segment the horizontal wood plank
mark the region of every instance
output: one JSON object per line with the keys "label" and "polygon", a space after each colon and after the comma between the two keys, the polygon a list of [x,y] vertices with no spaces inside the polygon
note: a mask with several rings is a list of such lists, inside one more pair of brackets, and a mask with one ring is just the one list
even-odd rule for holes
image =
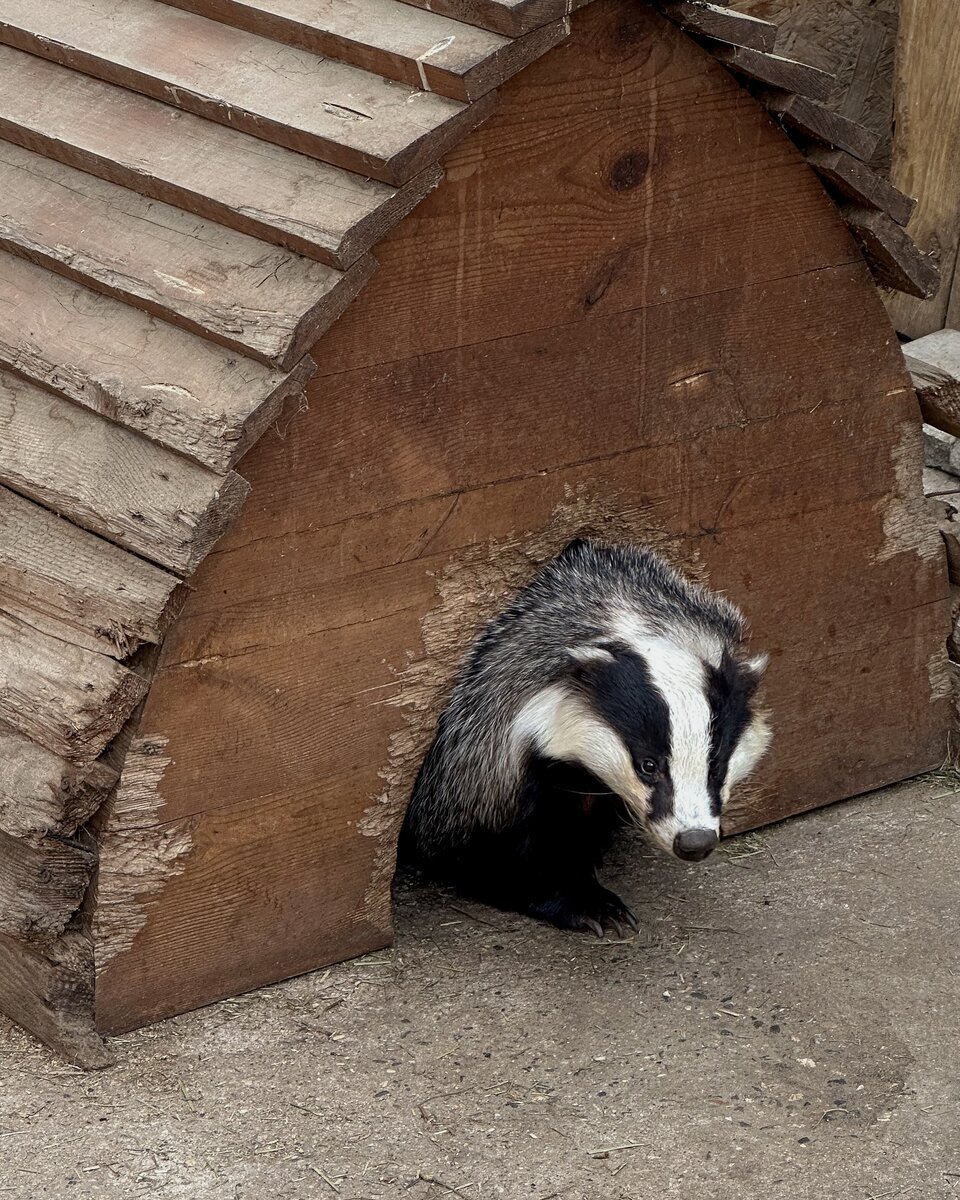
{"label": "horizontal wood plank", "polygon": [[0,610],[61,637],[67,636],[74,645],[120,659],[128,657],[144,642],[157,643],[179,610],[186,592],[179,579],[6,488],[0,487]]}
{"label": "horizontal wood plank", "polygon": [[0,12],[0,41],[161,100],[334,165],[392,184],[402,184],[433,164],[491,110],[492,95],[468,105],[384,79],[351,66],[177,10],[155,0],[76,0],[67,6],[60,0],[5,0]]}
{"label": "horizontal wood plank", "polygon": [[918,201],[903,193],[879,173],[860,160],[841,150],[813,147],[804,152],[807,160],[832,191],[855,204],[884,212],[900,225],[907,225]]}
{"label": "horizontal wood plank", "polygon": [[773,51],[776,42],[777,29],[774,24],[748,14],[739,12],[728,7],[699,0],[660,0],[660,6],[667,15],[687,30],[716,41],[765,52]]}
{"label": "horizontal wood plank", "polygon": [[6,723],[0,721],[0,830],[16,838],[36,838],[48,834],[71,835],[95,813],[117,781],[118,773],[99,760],[85,767],[78,767],[15,731]]}
{"label": "horizontal wood plank", "polygon": [[937,428],[960,437],[960,330],[945,329],[907,343],[904,349],[905,360],[918,396],[924,420]]}
{"label": "horizontal wood plank", "polygon": [[114,737],[148,691],[147,681],[110,657],[69,644],[0,610],[0,719],[16,731],[71,762],[88,766]]}
{"label": "horizontal wood plank", "polygon": [[0,251],[0,365],[217,472],[226,472],[289,403],[298,403],[315,364],[307,357],[286,374],[209,342],[116,299],[94,291],[24,259]]}
{"label": "horizontal wood plank", "polygon": [[93,839],[46,836],[34,841],[19,839],[0,831],[0,933],[20,938],[34,938],[40,935],[59,935],[65,930],[81,905],[92,878],[97,859]]}
{"label": "horizontal wood plank", "polygon": [[0,136],[26,148],[214,221],[336,267],[349,267],[419,202],[442,177],[438,167],[430,167],[398,189],[346,171],[7,46],[0,46]]}
{"label": "horizontal wood plank", "polygon": [[373,260],[365,257],[344,272],[207,221],[9,143],[0,143],[0,191],[5,199],[0,221],[0,247],[85,285],[132,304],[224,346],[282,370],[292,369],[318,337],[337,319],[372,273]]}
{"label": "horizontal wood plank", "polygon": [[183,576],[191,573],[239,512],[249,488],[237,474],[219,476],[20,378],[0,371],[0,482],[105,538]]}
{"label": "horizontal wood plank", "polygon": [[751,80],[776,88],[797,93],[813,100],[822,101],[830,97],[836,82],[834,76],[813,66],[792,59],[739,46],[717,45],[711,49],[715,57],[734,72]]}
{"label": "horizontal wood plank", "polygon": [[934,261],[922,253],[903,229],[883,212],[854,205],[842,205],[841,210],[852,232],[859,243],[874,275],[881,284],[921,299],[934,295],[940,286],[940,273]]}
{"label": "horizontal wood plank", "polygon": [[453,19],[463,23],[514,38],[538,29],[549,23],[565,18],[591,0],[402,0],[408,5]]}
{"label": "horizontal wood plank", "polygon": [[848,152],[858,158],[868,161],[874,152],[879,140],[878,134],[804,96],[784,92],[773,89],[760,89],[758,95],[767,109],[781,120],[788,129],[804,137]]}
{"label": "horizontal wood plank", "polygon": [[569,33],[566,21],[558,20],[513,39],[395,0],[365,0],[362,5],[345,5],[338,0],[165,0],[179,8],[321,55],[332,57],[378,75],[462,101],[477,100],[563,39]]}

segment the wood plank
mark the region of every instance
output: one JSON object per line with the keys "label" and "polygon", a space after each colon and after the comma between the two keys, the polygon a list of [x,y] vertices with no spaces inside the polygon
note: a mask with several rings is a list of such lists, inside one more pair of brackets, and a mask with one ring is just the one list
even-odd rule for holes
{"label": "wood plank", "polygon": [[13,730],[9,725],[0,722],[0,830],[14,838],[35,838],[49,834],[71,835],[97,811],[116,782],[118,773],[98,760],[86,767],[79,768]]}
{"label": "wood plank", "polygon": [[813,140],[848,152],[858,158],[868,160],[876,148],[878,141],[878,135],[862,126],[805,97],[772,89],[759,89],[758,96],[767,109],[781,120],[788,129]]}
{"label": "wood plank", "polygon": [[900,225],[906,225],[910,219],[917,202],[893,186],[888,180],[861,161],[841,150],[812,147],[804,153],[807,160],[834,193],[858,205],[884,212]]}
{"label": "wood plank", "polygon": [[954,0],[902,0],[895,83],[895,133],[891,181],[920,200],[910,231],[919,248],[936,258],[941,270],[941,288],[927,298],[890,297],[886,305],[897,331],[914,339],[935,332],[948,325],[960,325],[960,310],[951,308],[951,292],[960,259],[960,90],[955,83],[960,76],[960,25]]}
{"label": "wood plank", "polygon": [[363,6],[345,6],[337,0],[165,0],[179,8],[321,55],[332,57],[378,75],[462,101],[477,100],[565,38],[569,31],[568,22],[558,19],[514,40],[396,0],[364,0]]}
{"label": "wood plank", "polygon": [[339,268],[349,267],[422,199],[442,177],[438,167],[429,168],[398,189],[343,170],[14,49],[0,45],[0,136],[31,150],[237,230]]}
{"label": "wood plank", "polygon": [[392,184],[402,184],[432,165],[492,110],[493,94],[468,105],[387,80],[334,60],[320,57],[151,0],[78,0],[66,7],[60,0],[5,0],[0,15],[0,41],[158,99],[340,167]]}
{"label": "wood plank", "polygon": [[0,1009],[14,1021],[41,1039],[75,1065],[89,1069],[100,1069],[114,1064],[115,1060],[94,1029],[94,998],[93,946],[88,932],[81,928],[71,928],[58,938],[41,939],[28,942],[0,935]]}
{"label": "wood plank", "polygon": [[917,393],[924,420],[937,428],[960,437],[960,330],[946,329],[908,343],[904,348],[905,361]]}
{"label": "wood plank", "polygon": [[775,88],[797,93],[813,100],[823,101],[829,98],[836,82],[833,76],[817,68],[792,59],[739,46],[727,46],[720,44],[711,49],[715,57],[734,72],[749,79]]}
{"label": "wood plank", "polygon": [[97,860],[95,844],[89,836],[72,838],[48,836],[32,841],[15,838],[0,830],[0,934],[27,939],[63,933],[79,909],[92,879]]}
{"label": "wood plank", "polygon": [[0,609],[58,637],[67,632],[72,644],[120,659],[128,657],[144,642],[157,643],[179,611],[186,593],[178,578],[113,545],[15,493],[0,486]]}
{"label": "wood plank", "polygon": [[77,647],[39,630],[0,610],[0,719],[16,731],[71,762],[83,765],[92,764],[148,692],[148,681],[109,657]]}
{"label": "wood plank", "polygon": [[207,221],[9,143],[0,143],[0,187],[5,199],[0,224],[0,247],[103,293],[125,301],[224,346],[284,371],[293,368],[319,336],[338,318],[371,274],[374,262],[366,257],[343,272]]}
{"label": "wood plank", "polygon": [[881,284],[917,297],[929,297],[935,294],[940,285],[940,273],[934,262],[920,251],[906,232],[884,213],[852,205],[841,205],[841,212],[861,247],[874,275]]}
{"label": "wood plank", "polygon": [[590,0],[403,0],[407,5],[513,38],[526,34],[547,24],[567,17]]}
{"label": "wood plank", "polygon": [[777,29],[775,25],[760,18],[717,4],[709,3],[704,0],[657,0],[663,12],[685,29],[715,41],[764,52],[773,52],[777,36]]}
{"label": "wood plank", "polygon": [[288,375],[217,346],[120,301],[91,290],[24,259],[0,251],[0,366],[218,472],[225,473],[289,404],[297,405],[315,365],[307,356]]}
{"label": "wood plank", "polygon": [[180,575],[189,575],[233,520],[250,489],[235,473],[220,477],[88,411],[4,372],[0,374],[0,483],[71,519],[80,525]]}

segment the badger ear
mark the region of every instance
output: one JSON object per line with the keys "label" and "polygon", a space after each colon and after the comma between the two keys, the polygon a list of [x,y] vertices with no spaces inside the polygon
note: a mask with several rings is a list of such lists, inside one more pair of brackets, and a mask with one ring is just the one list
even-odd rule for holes
{"label": "badger ear", "polygon": [[573,647],[568,647],[566,652],[573,668],[586,668],[612,663],[615,659],[615,655],[609,644],[591,643]]}
{"label": "badger ear", "polygon": [[557,556],[557,558],[562,559],[572,556],[578,553],[588,545],[587,538],[579,537],[572,540],[564,546]]}
{"label": "badger ear", "polygon": [[769,662],[769,654],[761,653],[745,661],[741,668],[746,680],[748,691],[751,696],[759,686],[763,678]]}

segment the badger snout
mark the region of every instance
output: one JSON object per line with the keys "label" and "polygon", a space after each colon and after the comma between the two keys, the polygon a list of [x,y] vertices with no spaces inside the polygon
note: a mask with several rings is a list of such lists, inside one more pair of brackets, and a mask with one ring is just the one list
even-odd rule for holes
{"label": "badger snout", "polygon": [[682,860],[692,862],[698,862],[707,858],[717,846],[719,839],[717,832],[711,829],[700,828],[681,831],[675,837],[673,843],[673,852],[676,857]]}

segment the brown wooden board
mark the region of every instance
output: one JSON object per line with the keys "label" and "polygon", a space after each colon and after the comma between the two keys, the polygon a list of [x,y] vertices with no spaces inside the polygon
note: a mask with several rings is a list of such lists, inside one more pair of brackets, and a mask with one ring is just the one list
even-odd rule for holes
{"label": "brown wooden board", "polygon": [[369,277],[375,263],[367,257],[343,272],[207,221],[9,143],[0,143],[0,187],[5,201],[0,221],[0,247],[280,370],[291,370],[321,333],[337,319]]}
{"label": "brown wooden board", "polygon": [[24,380],[0,371],[0,483],[102,536],[181,576],[190,574],[235,517],[247,494],[247,485],[234,473],[221,477]]}
{"label": "brown wooden board", "polygon": [[289,402],[298,403],[315,364],[306,357],[288,375],[213,344],[120,301],[91,290],[24,259],[0,251],[0,366],[218,472],[227,471]]}
{"label": "brown wooden board", "polygon": [[933,261],[919,250],[907,233],[885,213],[855,205],[842,205],[841,210],[847,223],[860,245],[873,273],[880,283],[918,298],[929,298],[937,292],[941,282],[939,270]]}
{"label": "brown wooden board", "polygon": [[477,100],[565,38],[569,29],[565,20],[557,20],[519,38],[511,39],[396,0],[365,0],[362,6],[345,6],[337,0],[166,0],[178,7],[323,56],[333,57],[372,73],[461,101]]}
{"label": "brown wooden board", "polygon": [[804,153],[807,160],[834,193],[860,206],[876,209],[887,214],[900,225],[906,225],[910,219],[917,202],[893,186],[887,179],[858,159],[840,150],[812,147]]}
{"label": "brown wooden board", "polygon": [[751,80],[779,89],[795,92],[814,100],[826,100],[831,95],[835,82],[833,76],[815,67],[784,57],[739,46],[726,46],[721,44],[714,47],[712,51],[716,57],[733,71]]}
{"label": "brown wooden board", "polygon": [[392,184],[402,184],[430,166],[492,109],[492,95],[468,105],[390,81],[348,65],[177,10],[155,0],[84,0],[82,6],[55,0],[5,0],[0,13],[0,41],[161,100],[334,165]]}
{"label": "brown wooden board", "polygon": [[758,17],[736,11],[725,5],[710,3],[705,0],[658,0],[663,11],[685,29],[716,41],[759,51],[772,52],[776,42],[777,30],[775,25]]}
{"label": "brown wooden board", "polygon": [[0,46],[0,135],[17,144],[157,199],[336,267],[347,268],[414,207],[440,179],[439,169],[430,167],[399,189],[343,170],[7,46]]}
{"label": "brown wooden board", "polygon": [[590,0],[403,0],[405,4],[510,37],[517,37],[568,16]]}
{"label": "brown wooden board", "polygon": [[113,545],[11,491],[0,486],[0,610],[59,637],[67,635],[72,645],[124,659],[145,642],[157,643],[178,612],[185,593],[178,578]]}
{"label": "brown wooden board", "polygon": [[848,152],[864,161],[870,158],[876,147],[878,139],[876,134],[862,126],[805,97],[775,90],[761,88],[758,95],[769,111],[781,119],[788,129],[802,136]]}
{"label": "brown wooden board", "polygon": [[[310,388],[315,402],[278,436],[268,434],[244,461],[254,488],[246,512],[201,568],[182,620],[169,636],[139,730],[144,747],[121,784],[128,797],[103,828],[97,1022],[113,1032],[383,944],[391,938],[389,888],[397,824],[457,654],[507,590],[578,531],[655,542],[742,603],[771,662],[766,690],[777,736],[771,758],[728,816],[728,830],[744,829],[941,763],[950,713],[931,681],[949,624],[947,579],[937,532],[916,508],[921,450],[917,406],[874,286],[820,182],[726,72],[652,9],[600,0],[575,18],[573,39],[504,87],[501,111],[447,160],[447,182],[382,244],[382,271],[318,348],[322,374]],[[158,864],[144,884],[129,867],[133,850]]]}

